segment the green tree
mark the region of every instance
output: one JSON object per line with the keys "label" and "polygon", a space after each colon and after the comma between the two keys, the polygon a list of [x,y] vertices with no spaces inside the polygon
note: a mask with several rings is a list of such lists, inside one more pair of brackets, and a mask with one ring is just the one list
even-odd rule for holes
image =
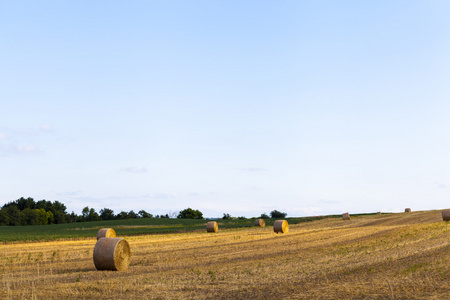
{"label": "green tree", "polygon": [[57,212],[52,212],[54,216],[54,222],[55,224],[59,224],[66,223],[67,221],[67,214],[65,213],[59,212],[61,211],[55,211]]}
{"label": "green tree", "polygon": [[47,211],[51,210],[52,206],[52,205],[51,201],[48,201],[44,199],[42,200],[37,201],[35,207],[38,209],[45,209],[43,210]]}
{"label": "green tree", "polygon": [[38,225],[39,223],[39,215],[37,211],[34,209],[26,208],[22,211],[24,218],[24,223],[26,223],[28,225]]}
{"label": "green tree", "polygon": [[103,220],[111,220],[115,219],[114,211],[108,208],[104,208],[99,211],[100,215],[100,218]]}
{"label": "green tree", "polygon": [[88,221],[89,211],[89,207],[87,206],[83,208],[82,211],[82,217],[83,221]]}
{"label": "green tree", "polygon": [[203,219],[203,213],[198,210],[194,210],[190,208],[188,208],[179,212],[177,218],[184,219]]}
{"label": "green tree", "polygon": [[118,214],[117,214],[116,218],[119,219],[129,219],[128,213],[124,211],[122,211]]}
{"label": "green tree", "polygon": [[72,211],[71,213],[66,215],[66,219],[71,223],[76,222],[79,220],[79,216]]}
{"label": "green tree", "polygon": [[38,224],[40,225],[44,225],[48,224],[48,215],[46,211],[42,208],[38,209],[35,209],[38,215]]}
{"label": "green tree", "polygon": [[54,217],[52,223],[59,224],[66,223],[67,221],[66,217],[67,213],[66,210],[66,206],[62,203],[58,201],[53,201],[55,202],[51,203],[50,210],[48,211],[51,211]]}
{"label": "green tree", "polygon": [[81,220],[84,221],[96,221],[100,220],[100,217],[94,208],[90,208],[87,206],[82,209],[82,213]]}
{"label": "green tree", "polygon": [[226,213],[224,213],[222,219],[227,220],[228,220],[232,218],[230,214]]}
{"label": "green tree", "polygon": [[47,211],[46,213],[48,222],[48,224],[53,224],[55,223],[55,219],[53,213],[51,211]]}
{"label": "green tree", "polygon": [[138,217],[138,216],[132,209],[129,213],[128,211],[128,218],[133,219],[139,218]]}
{"label": "green tree", "polygon": [[98,214],[95,210],[94,208],[90,208],[89,210],[88,217],[88,221],[96,221],[100,220],[100,218]]}
{"label": "green tree", "polygon": [[9,225],[10,221],[10,219],[7,211],[7,207],[2,207],[4,208],[0,209],[0,225],[3,226]]}
{"label": "green tree", "polygon": [[138,214],[140,217],[141,218],[153,218],[153,215],[149,213],[144,210],[140,210],[138,213]]}
{"label": "green tree", "polygon": [[276,218],[285,218],[287,215],[287,213],[282,212],[275,210],[273,210],[270,214],[271,218],[275,219]]}
{"label": "green tree", "polygon": [[269,219],[270,218],[266,213],[262,213],[260,217],[260,218],[265,219]]}
{"label": "green tree", "polygon": [[12,205],[7,207],[6,211],[9,217],[9,223],[8,225],[14,226],[18,226],[23,224],[23,215],[17,207],[18,206]]}
{"label": "green tree", "polygon": [[52,212],[57,211],[65,214],[66,213],[66,209],[67,209],[65,205],[62,203],[58,201],[54,201],[52,204],[52,208],[51,210]]}
{"label": "green tree", "polygon": [[12,203],[16,203],[17,206],[20,211],[22,211],[28,208],[29,209],[34,209],[36,204],[33,198],[28,197],[28,198],[27,198],[22,197]]}

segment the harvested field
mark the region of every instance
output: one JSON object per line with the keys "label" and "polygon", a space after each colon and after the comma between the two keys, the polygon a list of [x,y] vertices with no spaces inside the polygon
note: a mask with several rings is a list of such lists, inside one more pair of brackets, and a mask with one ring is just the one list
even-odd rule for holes
{"label": "harvested field", "polygon": [[204,231],[179,234],[132,236],[126,238],[131,248],[131,263],[126,271],[96,271],[93,261],[93,252],[96,237],[82,240],[30,243],[0,244],[0,272],[1,276],[0,299],[233,299],[311,299],[447,299],[450,292],[450,224],[442,221],[441,211],[429,211],[384,215],[356,216],[346,223],[336,217],[290,226],[289,234],[279,236],[269,227],[254,227],[238,229],[224,229],[213,235]]}

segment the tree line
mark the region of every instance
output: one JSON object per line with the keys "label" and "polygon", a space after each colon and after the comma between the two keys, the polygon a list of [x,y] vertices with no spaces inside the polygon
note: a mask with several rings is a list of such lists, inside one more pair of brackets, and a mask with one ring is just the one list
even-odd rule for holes
{"label": "tree line", "polygon": [[[266,219],[273,218],[271,219],[276,219],[285,218],[287,215],[287,213],[278,211],[279,210],[274,210],[270,212],[270,216],[265,213],[262,213],[259,218]],[[224,213],[222,219],[227,220],[233,219],[233,218],[230,214],[226,213]],[[246,217],[237,217],[237,219],[246,219]]]}
{"label": "tree line", "polygon": [[100,209],[98,213],[94,208],[84,207],[80,216],[73,212],[68,213],[65,205],[58,201],[53,201],[42,200],[36,201],[30,197],[26,198],[22,197],[19,199],[6,203],[0,210],[0,226],[40,225],[69,223],[108,220],[134,219],[141,218],[180,218],[203,219],[203,214],[198,210],[188,208],[177,213],[154,215],[143,210],[138,211],[137,213],[132,210],[128,212],[124,211],[115,214],[113,210],[108,208]]}
{"label": "tree line", "polygon": [[34,201],[34,198],[22,198],[5,204],[0,210],[0,225],[8,225],[12,226],[23,225],[40,225],[66,223],[69,219],[70,215],[66,211],[66,206],[62,203],[58,201],[53,202],[45,200]]}
{"label": "tree line", "polygon": [[[187,208],[177,213],[173,213],[162,215],[153,215],[143,210],[138,211],[137,213],[132,210],[128,212],[124,211],[115,214],[113,210],[108,208],[100,209],[98,213],[94,208],[84,207],[80,216],[73,212],[67,213],[67,209],[65,205],[58,201],[48,201],[44,199],[37,201],[30,197],[26,198],[22,197],[20,199],[6,203],[0,210],[0,226],[40,225],[69,223],[108,220],[134,219],[141,218],[169,218],[192,219],[203,219],[203,212],[191,208]],[[288,214],[275,210],[270,213],[270,217],[266,213],[261,214],[260,218],[283,218]],[[232,219],[230,215],[224,213],[223,219]],[[240,219],[246,217],[238,217]]]}

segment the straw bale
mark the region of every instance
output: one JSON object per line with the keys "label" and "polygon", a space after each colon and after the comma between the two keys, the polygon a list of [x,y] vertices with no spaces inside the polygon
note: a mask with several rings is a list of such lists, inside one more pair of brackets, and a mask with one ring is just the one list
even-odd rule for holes
{"label": "straw bale", "polygon": [[274,228],[274,232],[278,234],[279,232],[283,233],[287,233],[289,230],[289,226],[287,221],[285,220],[276,220],[274,223],[273,230]]}
{"label": "straw bale", "polygon": [[377,212],[377,215],[381,215],[381,212]]}
{"label": "straw bale", "polygon": [[98,240],[103,237],[107,237],[112,238],[116,237],[116,235],[115,231],[111,228],[103,228],[99,230],[97,234],[97,240]]}
{"label": "straw bale", "polygon": [[211,221],[207,223],[207,232],[218,232],[218,226],[217,222],[213,221]]}
{"label": "straw bale", "polygon": [[411,212],[411,208],[405,208],[405,212]]}
{"label": "straw bale", "polygon": [[343,220],[350,220],[350,216],[348,212],[344,213],[342,215]]}
{"label": "straw bale", "polygon": [[261,227],[265,227],[265,220],[263,219],[256,219],[255,222],[255,226]]}
{"label": "straw bale", "polygon": [[93,256],[94,264],[97,270],[107,270],[122,271],[127,269],[130,262],[131,251],[129,245],[127,241],[121,238],[108,238],[104,237],[99,239],[96,244],[94,248]]}
{"label": "straw bale", "polygon": [[450,221],[450,209],[445,209],[447,210],[443,210],[442,213],[442,217],[444,221]]}

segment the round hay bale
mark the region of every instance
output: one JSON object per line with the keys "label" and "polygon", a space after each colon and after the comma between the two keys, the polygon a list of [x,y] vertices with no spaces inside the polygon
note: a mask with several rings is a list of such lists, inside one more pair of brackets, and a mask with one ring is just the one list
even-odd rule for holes
{"label": "round hay bale", "polygon": [[256,219],[255,222],[255,226],[261,227],[265,227],[265,220],[263,219]]}
{"label": "round hay bale", "polygon": [[380,215],[381,215],[381,212],[378,212],[375,214]]}
{"label": "round hay bale", "polygon": [[213,221],[211,221],[207,223],[207,232],[218,232],[218,226],[217,222]]}
{"label": "round hay bale", "polygon": [[405,208],[405,212],[409,213],[410,211],[411,213],[411,208]]}
{"label": "round hay bale", "polygon": [[343,220],[350,220],[350,216],[348,212],[347,213],[343,213],[342,216]]}
{"label": "round hay bale", "polygon": [[274,232],[278,234],[279,232],[283,233],[287,233],[289,230],[289,226],[287,221],[285,220],[276,220],[274,223],[273,230],[274,228]]}
{"label": "round hay bale", "polygon": [[442,213],[442,217],[444,221],[450,221],[450,209],[445,209],[447,210],[443,210]]}
{"label": "round hay bale", "polygon": [[131,254],[130,247],[127,241],[121,238],[100,238],[97,242],[94,248],[93,255],[94,264],[97,270],[107,270],[122,271],[127,269],[130,262],[130,256]]}
{"label": "round hay bale", "polygon": [[97,240],[98,240],[103,237],[107,237],[112,238],[116,237],[116,235],[115,231],[111,228],[103,228],[99,230],[97,234]]}

